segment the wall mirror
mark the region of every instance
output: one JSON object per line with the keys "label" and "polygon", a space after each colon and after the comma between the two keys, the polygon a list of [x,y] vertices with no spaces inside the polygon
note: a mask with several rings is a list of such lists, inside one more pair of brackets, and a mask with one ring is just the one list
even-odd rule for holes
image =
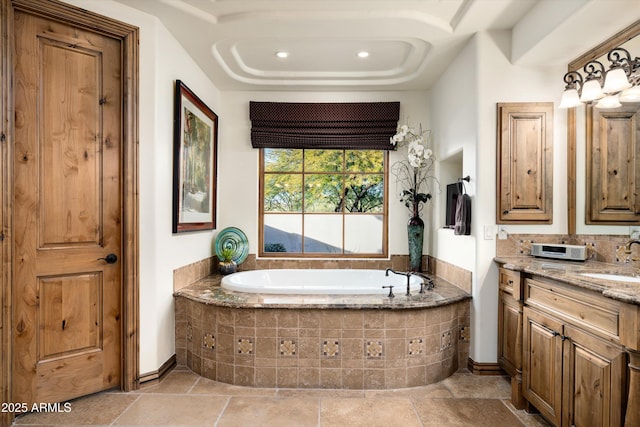
{"label": "wall mirror", "polygon": [[[588,217],[587,198],[594,196],[587,194],[591,191],[600,191],[599,189],[587,188],[586,178],[588,173],[593,173],[589,169],[591,155],[586,144],[592,142],[594,128],[593,117],[600,117],[598,110],[594,115],[592,106],[582,106],[567,110],[567,163],[568,230],[569,234],[584,234],[584,225],[593,223]],[[608,69],[609,63],[606,57],[610,50],[617,47],[623,47],[630,51],[632,57],[640,56],[640,20],[633,24],[571,62],[568,66],[568,71],[578,71],[585,75],[583,67],[590,62],[596,60],[602,62]],[[611,220],[607,224],[614,225],[630,225],[631,223]],[[628,106],[608,111],[623,110],[630,108]],[[611,229],[603,229],[602,232],[611,232]],[[595,132],[599,131],[596,123]],[[589,230],[596,232],[595,228]],[[625,227],[624,233],[628,232]]]}

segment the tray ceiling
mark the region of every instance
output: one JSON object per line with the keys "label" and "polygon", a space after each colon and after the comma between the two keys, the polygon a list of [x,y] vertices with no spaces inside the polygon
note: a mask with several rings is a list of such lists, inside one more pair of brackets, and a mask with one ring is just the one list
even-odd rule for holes
{"label": "tray ceiling", "polygon": [[[475,32],[486,30],[512,29],[536,10],[540,15],[541,4],[553,2],[532,0],[228,0],[117,0],[125,4],[157,16],[221,90],[425,90],[433,84]],[[542,36],[527,34],[519,45],[519,56],[525,57],[529,47],[535,46]],[[574,0],[569,8],[559,12],[568,16],[590,0]],[[287,58],[276,57],[276,52],[287,52]],[[367,52],[368,56],[364,58],[358,56],[358,52]],[[562,59],[568,63],[573,56]]]}

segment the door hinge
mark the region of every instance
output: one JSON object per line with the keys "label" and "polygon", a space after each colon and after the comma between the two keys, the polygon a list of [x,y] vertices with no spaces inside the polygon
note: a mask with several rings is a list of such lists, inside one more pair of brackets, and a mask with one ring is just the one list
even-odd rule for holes
{"label": "door hinge", "polygon": [[5,134],[4,133],[3,131],[1,134],[0,132],[0,142],[5,142],[6,138]]}
{"label": "door hinge", "polygon": [[4,233],[0,233],[0,242],[4,241],[5,236]]}

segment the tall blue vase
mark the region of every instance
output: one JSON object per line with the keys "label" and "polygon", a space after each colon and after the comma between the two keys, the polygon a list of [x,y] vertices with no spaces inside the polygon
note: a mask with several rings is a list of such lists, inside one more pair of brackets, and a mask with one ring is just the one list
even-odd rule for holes
{"label": "tall blue vase", "polygon": [[409,267],[410,271],[422,272],[422,255],[423,249],[424,227],[424,222],[417,214],[416,216],[411,217],[407,225],[408,236],[409,258],[410,265]]}

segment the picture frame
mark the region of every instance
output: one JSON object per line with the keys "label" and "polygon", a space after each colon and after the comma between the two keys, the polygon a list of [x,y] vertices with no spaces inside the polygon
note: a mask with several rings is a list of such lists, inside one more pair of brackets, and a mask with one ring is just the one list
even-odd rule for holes
{"label": "picture frame", "polygon": [[177,233],[214,229],[216,225],[217,165],[217,148],[218,116],[180,80],[175,80],[174,114],[173,180],[173,211],[172,232]]}

